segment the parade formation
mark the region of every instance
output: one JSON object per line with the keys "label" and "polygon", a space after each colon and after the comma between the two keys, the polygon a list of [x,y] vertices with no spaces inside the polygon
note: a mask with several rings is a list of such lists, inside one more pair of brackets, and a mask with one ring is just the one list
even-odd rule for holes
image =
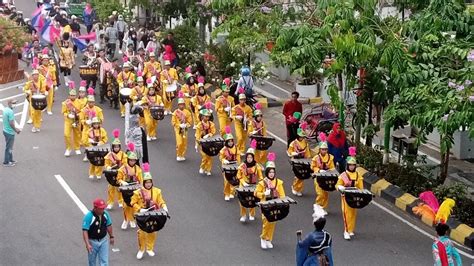
{"label": "parade formation", "polygon": [[[122,241],[137,239],[136,259],[141,260],[146,253],[150,258],[156,255],[155,242],[160,240],[156,233],[175,221],[171,219],[174,206],[167,206],[166,196],[176,192],[157,184],[160,177],[152,174],[156,166],[148,151],[160,146],[162,128],[170,128],[174,132],[176,165],[183,164],[190,152],[197,152],[201,157],[200,163],[190,166],[195,176],[221,175],[223,192],[218,197],[226,202],[237,201],[239,207],[235,209],[235,219],[226,222],[253,223],[260,220],[262,233],[255,237],[255,243],[246,243],[267,250],[273,249],[279,242],[273,237],[278,223],[291,214],[291,207],[305,194],[312,195],[308,186],[311,181],[315,192],[314,206],[303,219],[312,219],[316,230],[303,239],[298,230],[296,265],[333,265],[332,237],[323,227],[335,217],[327,218],[329,205],[340,205],[329,200],[329,193],[339,193],[343,225],[339,233],[346,241],[356,237],[356,223],[358,212],[371,202],[374,195],[364,187],[364,178],[357,170],[356,147],[349,147],[343,128],[336,121],[329,132],[317,132],[317,148],[311,149],[307,134],[313,134],[302,117],[302,110],[296,103],[285,107],[284,112],[289,142],[286,152],[289,164],[277,165],[273,136],[268,135],[268,124],[274,122],[265,118],[261,103],[253,101],[251,70],[248,66],[242,66],[240,81],[225,77],[216,87],[210,86],[211,81],[197,71],[195,64],[181,68],[177,64],[180,56],[172,45],[150,39],[147,46],[121,36],[119,47],[100,46],[99,31],[87,24],[87,34],[80,35],[77,29],[71,31],[75,18],[65,26],[43,13],[43,20],[52,20],[51,27],[57,28],[57,33],[49,43],[36,33],[32,34],[29,62],[32,66],[23,89],[29,104],[28,114],[31,133],[42,134],[49,125],[43,119],[44,114],[53,115],[53,106],[60,105],[64,124],[64,156],[75,161],[78,155],[89,165],[83,167],[84,182],[104,179],[108,182],[103,188],[107,195],[106,200],[98,199],[93,203],[93,209],[85,216],[82,227],[84,240],[89,256],[89,265],[95,265],[97,257],[103,263],[108,252],[102,245],[107,233],[112,245],[117,222],[113,224],[109,211],[122,208],[123,219],[119,230],[137,230],[137,237]],[[108,119],[102,110],[107,107],[114,110],[113,115],[122,118],[123,124],[108,128],[104,122]],[[294,174],[292,184],[285,184],[279,173],[282,168],[291,169]],[[61,100],[57,90],[66,90],[68,97]],[[232,84],[237,84],[236,95],[229,95]],[[124,18],[118,16],[114,21],[117,29]],[[95,14],[91,6],[87,3],[86,14]],[[71,73],[79,73],[81,80],[72,80]],[[215,158],[219,163],[219,169],[213,169]],[[133,28],[125,32],[125,36],[131,36]],[[77,56],[83,65],[75,66]],[[83,46],[79,46],[78,39],[85,42]],[[194,146],[194,150],[188,151],[188,145]],[[217,90],[217,97],[210,94]]]}

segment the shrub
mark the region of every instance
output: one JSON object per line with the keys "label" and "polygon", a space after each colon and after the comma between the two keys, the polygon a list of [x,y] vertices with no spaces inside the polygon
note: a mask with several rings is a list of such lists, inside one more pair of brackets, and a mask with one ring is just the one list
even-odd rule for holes
{"label": "shrub", "polygon": [[474,201],[467,197],[467,190],[464,184],[456,183],[452,185],[443,185],[439,186],[433,190],[434,193],[440,202],[440,203],[446,198],[451,198],[455,200],[456,204],[453,210],[453,214],[457,219],[466,224],[474,228]]}
{"label": "shrub", "polygon": [[171,30],[174,35],[174,39],[177,46],[177,52],[179,56],[180,60],[179,65],[183,68],[193,64],[198,60],[202,60],[202,53],[204,50],[203,43],[199,36],[198,30],[194,27],[186,24],[184,24],[177,26]]}
{"label": "shrub", "polygon": [[14,50],[21,53],[21,49],[25,44],[25,43],[30,41],[30,37],[26,34],[23,27],[19,27],[16,23],[6,18],[0,17],[0,32],[2,32],[0,35],[0,54],[8,53]]}

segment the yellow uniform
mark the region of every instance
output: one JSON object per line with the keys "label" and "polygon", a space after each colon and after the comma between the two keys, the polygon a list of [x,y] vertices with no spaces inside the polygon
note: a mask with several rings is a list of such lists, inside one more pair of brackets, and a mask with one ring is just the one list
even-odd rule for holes
{"label": "yellow uniform", "polygon": [[[255,119],[251,119],[253,120],[248,124],[248,134],[250,135],[267,136],[266,128],[266,123],[262,120],[258,123]],[[257,150],[259,149],[255,150],[255,159],[258,163],[262,164],[266,163],[267,151],[263,150]]]}
{"label": "yellow uniform", "polygon": [[[132,99],[134,105],[135,105],[146,95],[147,91],[146,87],[144,86],[140,86],[136,85],[132,90],[130,94],[130,98]],[[145,117],[143,117],[139,116],[139,124],[141,127],[145,127],[146,126]]]}
{"label": "yellow uniform", "polygon": [[[241,160],[239,155],[238,152],[236,145],[235,145],[231,148],[225,146],[222,148],[219,154],[219,158],[221,162],[221,164],[224,164],[224,160],[226,160],[230,162],[237,162],[239,165]],[[234,188],[233,187],[227,180],[223,174],[224,183],[224,187],[223,192],[225,197],[233,196],[234,192]]]}
{"label": "yellow uniform", "polygon": [[194,96],[191,100],[191,102],[194,108],[194,125],[198,126],[197,125],[200,120],[199,117],[199,112],[200,110],[206,103],[211,101],[211,99],[209,95],[205,94],[204,96],[200,96],[198,95]]}
{"label": "yellow uniform", "polygon": [[152,115],[151,117],[150,107],[155,106],[163,106],[163,104],[161,96],[157,95],[152,96],[148,95],[146,95],[144,99],[147,104],[148,105],[144,107],[144,115],[146,131],[149,138],[151,138],[155,139],[157,136],[157,132],[158,120],[153,119]]}
{"label": "yellow uniform", "polygon": [[[292,157],[293,158],[310,158],[311,156],[309,146],[306,140],[299,141],[297,138],[296,140],[292,141],[289,146],[287,151],[288,155]],[[296,177],[294,177],[294,182],[293,180],[292,188],[295,192],[300,193],[302,193],[304,186],[304,182]],[[292,154],[297,153],[297,156]]]}
{"label": "yellow uniform", "polygon": [[[185,97],[186,109],[192,111],[191,106],[191,101],[192,99],[197,93],[198,88],[197,87],[194,83],[193,85],[184,84],[181,88],[181,90],[184,94]],[[193,125],[197,125],[199,121],[200,120],[195,120]]]}
{"label": "yellow uniform", "polygon": [[[142,170],[141,169],[138,165],[133,165],[135,166],[131,167],[127,164],[123,164],[119,169],[117,173],[117,182],[123,186],[124,182],[129,183],[138,182],[136,183],[142,184],[143,180]],[[125,204],[123,207],[124,216],[124,220],[128,222],[133,221],[134,221],[134,211],[132,207],[130,207],[134,205],[130,205]]]}
{"label": "yellow uniform", "polygon": [[[312,160],[311,167],[314,173],[318,173],[322,170],[324,171],[328,171],[335,170],[334,158],[332,154],[326,153],[324,156],[320,154],[314,156]],[[326,209],[328,205],[329,193],[326,191],[320,188],[318,184],[316,179],[314,179],[314,185],[316,193],[316,202],[314,202],[322,207],[322,208]]]}
{"label": "yellow uniform", "polygon": [[[119,153],[113,153],[115,152],[111,151],[106,155],[105,159],[105,163],[104,165],[106,169],[118,169],[123,165],[125,165],[127,161],[127,157],[125,153],[122,151],[117,152]],[[119,191],[118,188],[108,184],[108,193],[107,204],[112,206],[116,198],[119,204],[119,205],[123,205],[123,200],[122,195]]]}
{"label": "yellow uniform", "polygon": [[[275,177],[273,181],[267,178],[259,182],[254,193],[254,195],[260,199],[260,202],[264,202],[268,200],[277,198],[281,198],[285,197],[285,193],[282,180]],[[268,222],[264,215],[262,213],[262,232],[260,236],[261,239],[269,241],[272,241],[276,223],[274,222]],[[265,196],[266,189],[270,189],[270,196]]]}
{"label": "yellow uniform", "polygon": [[[341,195],[341,205],[345,232],[352,233],[354,232],[355,228],[357,212],[357,209],[352,208],[348,206],[345,200],[344,195]],[[363,189],[363,177],[357,171],[353,172],[346,171],[340,175],[337,183],[336,187],[340,186],[349,187],[355,187],[359,189]]]}
{"label": "yellow uniform", "polygon": [[39,70],[40,74],[44,76],[46,80],[46,90],[48,91],[47,100],[47,112],[52,112],[52,108],[54,97],[54,87],[57,86],[56,73],[56,68],[53,63],[46,66],[42,65],[38,67],[38,72]]}
{"label": "yellow uniform", "polygon": [[[187,137],[188,129],[191,125],[192,121],[192,117],[190,112],[185,109],[182,110],[178,109],[173,112],[171,122],[175,132],[176,144],[176,151],[177,157],[184,157],[186,152],[187,146]],[[186,128],[180,128],[181,124],[186,125]]]}
{"label": "yellow uniform", "polygon": [[28,99],[30,99],[30,104],[29,111],[31,120],[32,118],[33,126],[34,128],[39,129],[41,128],[42,111],[40,110],[36,110],[32,107],[32,103],[31,96],[36,94],[40,94],[45,95],[46,91],[46,82],[43,76],[39,74],[38,80],[36,81],[31,80],[26,83],[24,87],[24,92],[28,95]]}
{"label": "yellow uniform", "polygon": [[161,70],[161,66],[159,62],[157,61],[154,62],[148,61],[149,62],[145,62],[144,71],[143,70],[144,75],[147,79],[153,77],[151,76],[156,76],[158,79],[158,76]]}
{"label": "yellow uniform", "polygon": [[[119,89],[124,88],[132,88],[133,84],[135,81],[136,77],[134,73],[130,71],[129,72],[121,71],[117,76],[117,82],[119,86]],[[125,114],[125,107],[121,102],[120,105],[120,111],[122,116],[126,115]]]}
{"label": "yellow uniform", "polygon": [[[68,99],[62,102],[62,113],[64,117],[64,136],[65,140],[66,150],[71,150],[74,145],[74,150],[79,150],[81,142],[80,119],[81,103],[76,99],[74,100]],[[71,142],[71,130],[73,136],[74,142]]]}
{"label": "yellow uniform", "polygon": [[91,115],[92,112],[95,112],[95,116],[98,117],[103,125],[104,119],[103,113],[101,108],[97,106],[92,107],[87,106],[82,109],[82,110],[79,117],[82,127],[82,143],[85,148],[87,148],[91,146],[88,140],[88,135],[91,123],[92,116]]}
{"label": "yellow uniform", "polygon": [[[89,130],[88,137],[88,141],[92,147],[92,143],[97,143],[97,145],[101,145],[105,144],[108,140],[107,133],[105,129],[101,127],[99,129],[95,129],[91,127]],[[94,176],[98,178],[100,178],[102,174],[103,168],[102,166],[95,166],[91,164],[90,163],[89,170],[89,177]]]}
{"label": "yellow uniform", "polygon": [[170,111],[172,106],[171,93],[167,93],[166,90],[169,85],[174,83],[178,81],[179,78],[176,69],[172,68],[168,69],[170,70],[164,70],[162,71],[160,76],[160,80],[162,87],[162,97],[164,104],[165,109],[166,111]]}
{"label": "yellow uniform", "polygon": [[[226,97],[222,95],[216,99],[215,107],[219,123],[220,133],[223,136],[225,133],[225,128],[226,126],[230,126],[232,119],[232,109],[234,106],[234,100],[232,96],[228,96]],[[225,110],[227,107],[228,111]]]}
{"label": "yellow uniform", "polygon": [[248,124],[252,117],[252,109],[246,104],[242,104],[244,105],[239,104],[232,108],[232,117],[234,120],[234,124],[237,142],[236,144],[239,154],[243,154],[245,150],[248,137],[247,132]]}
{"label": "yellow uniform", "polygon": [[[141,209],[148,209],[154,205],[155,209],[166,208],[166,203],[162,197],[161,188],[153,187],[149,190],[144,188],[135,191],[132,197],[131,202],[135,213],[139,213]],[[156,232],[150,233],[138,229],[137,233],[138,239],[139,250],[142,251],[148,250],[149,251],[153,251],[157,233]]]}
{"label": "yellow uniform", "polygon": [[[195,138],[197,143],[203,138],[211,137],[215,135],[216,133],[216,129],[215,125],[212,121],[204,122],[202,121],[198,123],[195,134]],[[212,167],[212,157],[204,153],[201,148],[200,152],[202,157],[200,168],[201,169],[205,172],[210,172]]]}
{"label": "yellow uniform", "polygon": [[[262,167],[262,166],[258,164],[258,163],[251,167],[248,167],[245,162],[239,165],[237,174],[237,178],[238,178],[240,182],[239,187],[243,187],[246,185],[255,185],[261,181],[263,180]],[[248,209],[244,208],[239,202],[240,208],[240,215],[241,217],[246,216],[247,210]],[[255,217],[255,208],[250,208],[249,215],[253,217]]]}

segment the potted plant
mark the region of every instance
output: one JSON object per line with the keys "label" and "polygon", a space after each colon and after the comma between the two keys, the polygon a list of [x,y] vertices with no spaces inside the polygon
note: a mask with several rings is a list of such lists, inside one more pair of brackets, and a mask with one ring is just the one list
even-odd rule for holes
{"label": "potted plant", "polygon": [[21,50],[25,43],[29,41],[29,38],[22,27],[17,26],[14,22],[6,18],[0,17],[0,32],[3,32],[0,35],[0,84],[4,84],[10,82],[22,79],[24,77],[23,70],[18,70],[18,53],[21,53]]}

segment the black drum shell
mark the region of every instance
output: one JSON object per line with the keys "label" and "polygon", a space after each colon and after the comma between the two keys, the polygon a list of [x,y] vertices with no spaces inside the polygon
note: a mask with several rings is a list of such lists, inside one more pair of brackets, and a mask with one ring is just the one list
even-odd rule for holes
{"label": "black drum shell", "polygon": [[138,226],[141,230],[146,232],[149,233],[157,232],[163,228],[168,218],[167,214],[164,212],[156,212],[152,211],[154,212],[147,212],[143,213],[135,214],[135,218]]}

